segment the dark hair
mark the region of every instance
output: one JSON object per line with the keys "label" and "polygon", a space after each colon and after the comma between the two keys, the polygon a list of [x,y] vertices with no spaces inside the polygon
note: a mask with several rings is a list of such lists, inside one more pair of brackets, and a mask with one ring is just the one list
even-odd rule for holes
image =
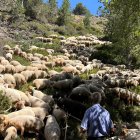
{"label": "dark hair", "polygon": [[94,92],[93,94],[92,92],[91,99],[92,103],[100,103],[102,99],[101,95],[102,94],[98,92]]}

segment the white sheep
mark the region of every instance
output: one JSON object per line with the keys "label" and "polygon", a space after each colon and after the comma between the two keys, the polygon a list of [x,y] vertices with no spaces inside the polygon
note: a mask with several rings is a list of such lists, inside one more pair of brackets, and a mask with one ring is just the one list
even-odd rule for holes
{"label": "white sheep", "polygon": [[25,79],[24,75],[23,75],[19,73],[16,73],[12,76],[14,76],[16,83],[16,87],[18,87],[18,88],[22,85],[26,83],[26,79]]}
{"label": "white sheep", "polygon": [[17,138],[17,129],[13,126],[11,126],[2,131],[2,135],[4,138],[4,140],[12,140]]}
{"label": "white sheep", "polygon": [[10,64],[8,60],[1,60],[1,64],[3,65],[7,65]]}
{"label": "white sheep", "polygon": [[5,71],[5,66],[1,65],[0,66],[0,73],[4,73]]}
{"label": "white sheep", "polygon": [[46,71],[38,70],[36,70],[35,73],[35,77],[36,79],[41,78],[45,78],[47,75]]}
{"label": "white sheep", "polygon": [[13,75],[9,74],[5,74],[3,75],[4,77],[5,84],[6,83],[10,86],[8,87],[15,88],[16,84],[15,77],[14,79]]}
{"label": "white sheep", "polygon": [[17,116],[13,118],[11,118],[11,119],[5,116],[3,119],[3,123],[7,126],[12,126],[10,125],[14,126],[17,130],[20,130],[22,139],[23,139],[24,131],[30,131],[28,130],[39,132],[39,131],[44,125],[43,121],[36,117],[31,116],[27,115],[23,115],[21,116]]}
{"label": "white sheep", "polygon": [[15,65],[16,73],[19,73],[25,70],[26,66],[21,65],[17,65],[16,67]]}
{"label": "white sheep", "polygon": [[26,80],[27,81],[32,80],[34,77],[34,71],[26,70],[24,71],[22,71],[21,74],[24,75],[24,76]]}
{"label": "white sheep", "polygon": [[61,136],[60,128],[56,120],[52,115],[48,115],[47,118],[47,119],[44,131],[45,139],[46,140],[60,140],[60,134]]}
{"label": "white sheep", "polygon": [[31,107],[42,107],[48,109],[48,111],[50,111],[50,107],[49,104],[38,98],[31,95],[27,92],[26,93],[26,94],[28,97],[31,104]]}
{"label": "white sheep", "polygon": [[18,61],[12,60],[10,63],[10,64],[15,66],[20,65],[21,65]]}
{"label": "white sheep", "polygon": [[11,61],[13,57],[11,53],[6,53],[5,58],[10,61],[10,59]]}
{"label": "white sheep", "polygon": [[33,82],[33,86],[34,86],[38,89],[43,89],[48,87],[52,87],[52,84],[53,82],[47,79],[35,79]]}
{"label": "white sheep", "polygon": [[10,64],[6,65],[5,66],[5,72],[8,73],[12,73],[12,74],[16,72],[16,70],[14,66]]}

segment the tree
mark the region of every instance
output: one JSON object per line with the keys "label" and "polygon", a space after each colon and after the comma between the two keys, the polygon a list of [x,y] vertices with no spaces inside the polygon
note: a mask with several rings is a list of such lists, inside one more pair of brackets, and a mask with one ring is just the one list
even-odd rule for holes
{"label": "tree", "polygon": [[64,0],[62,6],[59,11],[58,16],[57,23],[59,26],[66,25],[67,25],[70,19],[70,4],[69,0]]}
{"label": "tree", "polygon": [[77,15],[86,15],[87,13],[88,12],[89,12],[85,6],[84,7],[82,3],[78,3],[73,11],[74,14]]}
{"label": "tree", "polygon": [[139,0],[131,1],[133,0],[126,0],[128,1],[120,0],[113,0],[108,3],[104,3],[105,6],[106,16],[108,19],[108,23],[106,24],[106,28],[105,33],[110,39],[112,41],[113,45],[118,51],[118,53],[120,61],[124,63],[129,67],[133,64],[136,63],[135,54],[132,52],[136,52],[134,50],[139,43],[138,38],[140,37],[138,33],[139,31],[140,33],[140,27],[139,20],[140,12],[138,2],[139,4]]}
{"label": "tree", "polygon": [[25,8],[25,15],[30,17],[31,18],[36,19],[36,15],[37,15],[39,9],[37,7],[41,5],[42,4],[42,0],[24,0],[23,3],[23,4]]}
{"label": "tree", "polygon": [[58,9],[56,0],[49,0],[48,3],[48,17],[47,15],[48,19],[48,22],[53,23],[57,22],[56,21],[57,13],[58,13]]}
{"label": "tree", "polygon": [[91,27],[90,26],[90,16],[91,16],[89,12],[86,13],[88,14],[86,14],[84,19],[83,20],[84,26],[87,28]]}

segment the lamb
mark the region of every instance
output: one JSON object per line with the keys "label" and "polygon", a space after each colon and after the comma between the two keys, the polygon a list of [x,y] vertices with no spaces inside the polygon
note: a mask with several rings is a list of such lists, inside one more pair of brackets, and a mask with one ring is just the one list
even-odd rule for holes
{"label": "lamb", "polygon": [[56,120],[52,115],[48,115],[47,118],[47,119],[44,131],[45,139],[46,140],[60,140],[60,134],[61,136],[60,128]]}
{"label": "lamb", "polygon": [[5,83],[6,83],[10,86],[8,87],[15,88],[16,84],[15,77],[14,79],[13,75],[9,74],[4,74],[4,79]]}
{"label": "lamb", "polygon": [[14,76],[16,83],[16,87],[18,88],[22,85],[26,83],[26,79],[25,78],[22,74],[18,73],[16,73],[12,76]]}
{"label": "lamb", "polygon": [[2,131],[2,135],[4,138],[4,140],[12,140],[17,138],[17,130],[14,126],[10,126],[10,127],[7,128],[7,127]]}
{"label": "lamb", "polygon": [[36,117],[31,116],[27,115],[23,115],[21,116],[17,116],[13,118],[9,118],[5,116],[3,119],[4,120],[3,123],[7,126],[12,126],[10,125],[14,126],[17,130],[20,130],[22,139],[23,139],[24,131],[30,131],[28,130],[33,131],[39,132],[39,131],[44,125],[43,121]]}
{"label": "lamb", "polygon": [[34,86],[38,89],[43,89],[48,87],[48,88],[52,87],[53,82],[47,79],[35,79],[33,82],[33,86]]}

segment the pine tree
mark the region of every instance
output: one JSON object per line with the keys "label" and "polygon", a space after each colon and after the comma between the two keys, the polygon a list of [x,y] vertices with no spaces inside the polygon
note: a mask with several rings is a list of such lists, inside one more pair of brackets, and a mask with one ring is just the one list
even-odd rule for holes
{"label": "pine tree", "polygon": [[64,0],[62,6],[59,11],[58,20],[57,18],[57,23],[59,26],[66,25],[67,25],[70,19],[70,4],[69,0]]}
{"label": "pine tree", "polygon": [[56,22],[57,12],[58,14],[58,9],[56,0],[49,0],[48,5],[48,22],[51,23],[55,23]]}
{"label": "pine tree", "polygon": [[86,15],[87,13],[88,12],[89,12],[87,8],[83,6],[83,4],[82,3],[78,3],[74,9],[73,12],[75,15]]}

